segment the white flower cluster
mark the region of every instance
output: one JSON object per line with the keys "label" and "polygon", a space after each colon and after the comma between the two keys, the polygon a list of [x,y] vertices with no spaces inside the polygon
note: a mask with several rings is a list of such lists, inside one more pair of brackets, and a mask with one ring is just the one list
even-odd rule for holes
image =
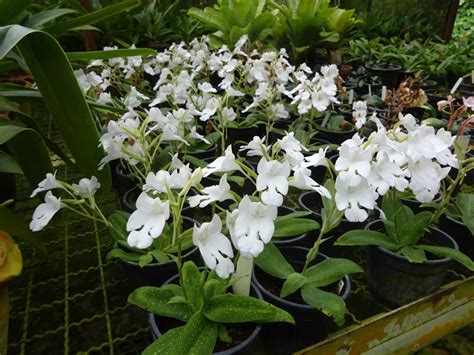
{"label": "white flower cluster", "polygon": [[[257,257],[273,236],[278,207],[282,205],[284,196],[288,193],[289,186],[314,190],[327,197],[331,197],[328,191],[311,178],[309,167],[322,165],[327,166],[324,149],[313,155],[303,155],[304,146],[290,133],[276,143],[282,154],[271,159],[267,153],[272,147],[264,146],[263,138],[255,137],[248,145],[241,147],[241,151],[247,151],[249,156],[261,156],[257,171],[256,182],[256,192],[260,194],[260,199],[244,195],[235,209],[226,212],[225,216],[214,215],[211,222],[204,223],[200,226],[193,226],[193,242],[199,249],[207,266],[217,272],[220,277],[226,278],[235,270],[232,261],[233,253],[230,241],[244,258]],[[156,173],[149,173],[136,205],[137,209],[130,217],[127,225],[129,245],[139,248],[148,248],[153,243],[153,239],[158,237],[162,234],[165,222],[170,218],[170,202],[166,199],[172,189],[176,189],[179,196],[185,196],[192,186],[199,193],[191,196],[187,200],[191,207],[205,207],[212,203],[235,199],[227,179],[229,174],[236,172],[245,173],[242,162],[237,162],[230,145],[223,156],[217,158],[205,168],[193,170],[188,165],[184,165],[175,155],[169,171],[162,170]],[[218,185],[203,187],[199,184],[201,178],[215,173],[223,173]],[[224,217],[230,240],[222,232],[222,221]]]}
{"label": "white flower cluster", "polygon": [[355,126],[357,129],[361,129],[364,124],[366,123],[367,117],[367,102],[365,101],[355,101],[353,104],[353,117],[355,120]]}
{"label": "white flower cluster", "polygon": [[451,167],[457,168],[457,160],[455,154],[451,150],[455,137],[442,128],[436,132],[432,126],[418,125],[415,118],[409,114],[405,116],[399,115],[399,124],[389,130],[385,128],[374,114],[370,119],[376,123],[378,130],[370,135],[366,141],[356,133],[352,139],[344,141],[339,150],[339,157],[334,165],[338,173],[335,184],[335,200],[337,208],[345,213],[347,219],[354,222],[361,222],[366,220],[368,216],[367,210],[376,209],[376,202],[379,197],[385,195],[390,188],[394,188],[399,191],[403,191],[408,188],[412,191],[418,201],[424,203],[432,201],[439,191],[441,180],[448,174]]}
{"label": "white flower cluster", "polygon": [[51,190],[58,189],[63,191],[72,198],[74,204],[78,199],[82,203],[88,204],[90,207],[95,208],[94,196],[96,192],[101,186],[96,177],[92,175],[91,179],[84,178],[79,181],[79,184],[73,184],[71,185],[59,182],[53,174],[48,173],[45,179],[39,183],[37,188],[33,192],[30,197],[34,197],[41,192],[46,192],[43,204],[38,205],[33,214],[32,220],[29,227],[33,231],[39,231],[43,229],[60,209],[64,208],[67,204],[61,201],[61,198],[54,195]]}
{"label": "white flower cluster", "polygon": [[[274,119],[285,119],[289,117],[287,105],[297,105],[298,113],[303,114],[314,108],[319,111],[324,111],[332,102],[336,102],[336,87],[335,80],[338,75],[337,67],[333,65],[322,67],[321,74],[315,73],[305,64],[300,65],[297,69],[289,63],[286,50],[247,53],[241,49],[248,41],[244,35],[231,52],[225,45],[215,51],[209,50],[207,38],[195,39],[187,47],[184,43],[176,44],[153,57],[142,58],[138,57],[117,58],[106,60],[97,60],[90,63],[87,74],[81,69],[75,72],[78,80],[85,93],[102,104],[112,103],[112,98],[106,90],[111,86],[121,87],[123,79],[127,80],[134,74],[141,78],[145,73],[151,77],[154,84],[149,90],[154,92],[155,96],[149,99],[132,86],[122,103],[127,109],[136,108],[146,101],[150,107],[166,104],[175,109],[181,108],[204,121],[218,117],[220,122],[234,120],[242,114],[262,112]],[[251,102],[247,102],[249,97],[253,98]]]}

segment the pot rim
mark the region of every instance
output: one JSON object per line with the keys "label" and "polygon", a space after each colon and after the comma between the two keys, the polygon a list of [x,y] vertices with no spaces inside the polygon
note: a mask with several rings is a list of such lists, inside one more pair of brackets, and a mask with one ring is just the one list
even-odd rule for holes
{"label": "pot rim", "polygon": [[[252,279],[255,284],[262,294],[264,294],[271,299],[283,304],[288,307],[292,307],[300,310],[307,311],[320,311],[314,307],[310,305],[297,303],[289,301],[274,294],[268,291],[258,280],[254,269],[252,272]],[[344,275],[340,280],[344,280],[343,291],[339,296],[346,300],[349,295],[351,291],[351,283],[348,275]],[[308,248],[297,246],[282,246],[277,249],[296,249],[307,252],[310,250]],[[316,254],[321,256],[325,259],[331,258],[320,252]]]}
{"label": "pot rim", "polygon": [[[254,339],[255,339],[260,332],[262,328],[262,324],[260,323],[249,322],[247,323],[252,324],[256,327],[253,331],[246,339],[236,346],[226,350],[218,352],[213,352],[212,355],[224,355],[236,353],[241,350],[245,347]],[[159,329],[156,318],[154,313],[148,312],[148,319],[152,329],[152,333],[158,335],[158,338],[163,335]],[[256,294],[258,299],[263,300],[263,296],[259,288],[258,288],[252,280],[251,285],[252,289]],[[176,274],[163,283],[163,286],[171,283],[176,280],[179,276],[179,274]],[[201,266],[200,270],[205,270]]]}
{"label": "pot rim", "polygon": [[[367,247],[372,247],[377,249],[381,252],[392,257],[397,259],[403,261],[413,264],[404,256],[383,247],[374,245],[370,245]],[[447,239],[453,245],[455,250],[459,250],[457,242],[450,236],[445,232],[437,228],[429,226],[430,233],[437,233],[441,235]],[[418,263],[421,265],[436,265],[446,263],[454,259],[450,257],[446,257],[444,258],[431,260],[427,260],[422,263]],[[383,223],[382,219],[377,219],[366,224],[365,230],[370,230],[369,227],[377,223]]]}

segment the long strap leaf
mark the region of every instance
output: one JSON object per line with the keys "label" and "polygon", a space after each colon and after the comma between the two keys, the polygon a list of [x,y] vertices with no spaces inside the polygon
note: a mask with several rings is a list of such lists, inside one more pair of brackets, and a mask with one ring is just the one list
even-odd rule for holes
{"label": "long strap leaf", "polygon": [[99,146],[99,134],[93,118],[67,57],[59,44],[52,36],[42,31],[34,30],[18,25],[0,27],[0,60],[16,46],[17,46],[26,62],[35,81],[43,97],[45,103],[63,137],[66,144],[84,174],[97,176],[105,189],[110,188],[110,170],[106,169],[98,172],[98,164],[104,155],[103,151]]}
{"label": "long strap leaf", "polygon": [[0,144],[5,144],[21,168],[26,177],[33,186],[37,184],[44,179],[45,175],[53,170],[48,150],[42,137],[37,131],[29,128],[11,125],[0,126]]}
{"label": "long strap leaf", "polygon": [[59,34],[69,30],[78,28],[83,26],[88,25],[99,22],[106,18],[119,14],[126,10],[129,10],[140,5],[140,0],[126,0],[116,4],[110,5],[101,9],[73,19],[62,21],[58,23],[44,28],[44,32],[45,31],[52,34]]}
{"label": "long strap leaf", "polygon": [[8,25],[14,22],[17,18],[30,4],[33,0],[0,0],[0,26]]}

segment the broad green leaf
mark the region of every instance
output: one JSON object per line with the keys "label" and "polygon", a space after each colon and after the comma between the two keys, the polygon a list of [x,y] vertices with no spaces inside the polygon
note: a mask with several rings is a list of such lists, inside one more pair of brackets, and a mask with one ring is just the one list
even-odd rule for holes
{"label": "broad green leaf", "polygon": [[59,34],[67,31],[73,29],[99,22],[107,18],[111,17],[138,6],[140,4],[140,0],[126,0],[105,7],[99,10],[92,12],[86,14],[78,17],[63,21],[61,21],[56,24],[51,25],[44,28],[44,31],[54,34]]}
{"label": "broad green leaf", "polygon": [[275,222],[275,230],[273,236],[275,238],[296,236],[301,235],[310,231],[316,230],[320,228],[319,223],[312,219],[302,218],[294,218],[278,219]]}
{"label": "broad green leaf", "polygon": [[329,285],[338,281],[343,278],[343,277],[352,273],[364,272],[362,268],[351,260],[339,258],[328,258],[317,264],[305,270],[304,274],[307,279],[307,284],[313,287],[321,287]]}
{"label": "broad green leaf", "polygon": [[463,222],[470,231],[474,237],[474,194],[460,193],[456,200],[456,205],[461,213],[461,217]]}
{"label": "broad green leaf", "polygon": [[220,295],[224,293],[226,289],[225,281],[219,278],[220,279],[211,279],[207,281],[206,282],[204,286],[204,294],[205,302],[207,302],[210,300],[215,296]]}
{"label": "broad green leaf", "polygon": [[262,300],[253,297],[229,293],[216,296],[211,299],[206,306],[203,312],[208,319],[218,323],[232,323],[255,322],[286,322],[294,324],[294,319],[289,313]]}
{"label": "broad green leaf", "polygon": [[461,252],[452,248],[435,246],[423,245],[421,244],[416,247],[425,251],[441,257],[449,257],[468,268],[469,270],[474,271],[474,262],[467,256]]}
{"label": "broad green leaf", "polygon": [[345,233],[336,240],[335,245],[346,246],[359,246],[376,245],[384,247],[391,250],[397,249],[397,245],[390,237],[385,234],[379,232],[368,230],[352,230]]}
{"label": "broad green leaf", "polygon": [[315,308],[321,310],[322,312],[330,317],[332,317],[339,326],[343,325],[345,320],[345,302],[341,297],[329,292],[324,291],[310,286],[306,286],[301,289],[301,294],[304,301]]}
{"label": "broad green leaf", "polygon": [[0,206],[0,229],[5,231],[12,235],[15,239],[16,238],[23,240],[46,254],[46,250],[43,243],[42,239],[38,233],[33,233],[28,227],[24,219],[19,215],[13,212],[8,208],[4,206]]}
{"label": "broad green leaf", "polygon": [[2,173],[19,174],[23,174],[23,172],[21,168],[15,159],[10,155],[3,151],[0,151],[0,172]]}
{"label": "broad green leaf", "polygon": [[126,212],[122,211],[116,211],[110,215],[107,219],[110,224],[109,229],[112,237],[117,241],[124,241],[127,239],[128,233],[126,229],[126,225],[128,221],[130,214]]}
{"label": "broad green leaf", "polygon": [[201,273],[196,265],[192,261],[188,261],[184,263],[182,270],[182,277],[181,284],[185,291],[186,296],[193,312],[197,312],[201,310],[203,306],[204,302],[204,284]]}
{"label": "broad green leaf", "polygon": [[143,56],[156,55],[156,50],[147,48],[133,48],[131,49],[126,49],[106,50],[100,51],[78,52],[65,52],[66,55],[70,61],[89,61],[97,59],[102,59],[102,60],[120,57]]}
{"label": "broad green leaf", "polygon": [[5,144],[16,161],[21,168],[25,176],[32,186],[36,186],[39,182],[43,180],[46,174],[53,171],[49,153],[44,141],[39,133],[32,129],[14,125],[0,125],[0,144]]}
{"label": "broad green leaf", "polygon": [[153,255],[149,252],[145,254],[140,256],[138,259],[138,265],[142,268],[147,265],[151,263],[153,260]]}
{"label": "broad green leaf", "polygon": [[128,302],[137,306],[149,312],[151,312],[159,316],[170,317],[185,321],[189,320],[193,314],[189,306],[181,303],[168,303],[172,298],[176,296],[172,290],[168,289],[148,286],[144,286],[134,290],[128,297]]}
{"label": "broad green leaf", "polygon": [[295,272],[288,276],[288,277],[283,284],[280,294],[280,298],[284,298],[296,292],[297,291],[307,283],[307,281],[306,277],[299,273]]}
{"label": "broad green leaf", "polygon": [[105,191],[110,187],[110,169],[98,170],[98,163],[105,154],[99,146],[99,134],[87,104],[70,65],[62,49],[56,40],[47,33],[30,29],[16,25],[0,28],[0,59],[4,57],[17,45],[30,70],[41,92],[42,96],[60,131],[67,146],[84,174],[98,176]]}
{"label": "broad green leaf", "polygon": [[32,2],[32,0],[0,0],[0,26],[3,26],[14,23],[14,22],[27,8]]}
{"label": "broad green leaf", "polygon": [[404,246],[400,251],[400,253],[404,255],[408,260],[409,262],[414,263],[422,263],[426,261],[427,259],[425,254],[423,250],[415,246]]}
{"label": "broad green leaf", "polygon": [[185,326],[180,327],[169,330],[143,351],[142,355],[153,355],[157,354],[176,355],[190,354],[197,355],[207,355],[212,353],[217,339],[218,329],[218,325],[206,319],[200,312],[194,314]]}
{"label": "broad green leaf", "polygon": [[149,251],[158,262],[159,263],[166,263],[171,261],[171,259],[167,254],[160,250],[156,249]]}
{"label": "broad green leaf", "polygon": [[408,206],[403,206],[402,212],[400,215],[401,219],[396,222],[400,224],[399,233],[399,237],[400,245],[414,245],[423,237],[428,226],[431,221],[432,216],[432,212],[428,211],[421,212],[415,215],[413,213]]}
{"label": "broad green leaf", "polygon": [[294,272],[293,268],[286,260],[282,254],[278,249],[273,243],[268,243],[264,248],[263,252],[255,259],[255,264],[261,269],[267,273],[277,278],[284,279],[288,278],[288,276]]}

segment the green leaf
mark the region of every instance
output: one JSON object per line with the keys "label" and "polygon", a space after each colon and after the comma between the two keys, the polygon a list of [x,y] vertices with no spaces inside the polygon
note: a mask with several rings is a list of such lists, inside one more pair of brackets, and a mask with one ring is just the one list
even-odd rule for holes
{"label": "green leaf", "polygon": [[280,298],[284,298],[296,292],[297,291],[307,283],[307,281],[306,277],[299,273],[295,272],[288,276],[288,277],[283,284],[283,286],[280,293]]}
{"label": "green leaf", "polygon": [[0,229],[5,231],[12,235],[14,238],[18,238],[30,244],[41,251],[46,253],[46,249],[41,238],[38,233],[33,233],[28,227],[24,219],[18,214],[13,212],[8,208],[4,206],[0,206]]}
{"label": "green leaf", "polygon": [[204,286],[204,294],[205,302],[207,302],[213,298],[215,296],[220,295],[224,293],[226,289],[225,281],[219,278],[220,279],[215,279],[207,280]]}
{"label": "green leaf", "polygon": [[307,284],[313,287],[321,287],[329,285],[338,281],[343,278],[343,277],[352,273],[364,272],[362,268],[351,260],[339,258],[328,258],[317,264],[305,270],[304,274],[307,279]]}
{"label": "green leaf", "polygon": [[0,144],[6,144],[10,152],[18,164],[31,185],[35,186],[44,179],[45,175],[53,170],[49,153],[44,141],[39,133],[33,129],[22,127],[15,125],[0,125]]}
{"label": "green leaf", "polygon": [[21,168],[15,159],[10,155],[3,151],[0,151],[0,172],[3,173],[18,174],[22,175],[24,173],[23,172]]}
{"label": "green leaf", "polygon": [[376,245],[384,247],[391,250],[397,249],[397,245],[390,237],[385,234],[379,232],[368,230],[352,230],[345,233],[336,240],[335,245],[346,246],[359,246]]}
{"label": "green leaf", "polygon": [[40,29],[45,24],[53,20],[66,15],[69,14],[75,13],[76,11],[72,9],[62,8],[55,8],[53,9],[40,11],[40,12],[30,16],[24,24],[23,22],[23,26],[35,29]]}
{"label": "green leaf", "polygon": [[456,205],[461,213],[461,217],[463,222],[470,231],[474,237],[474,194],[460,193],[456,200]]}
{"label": "green leaf", "polygon": [[128,234],[126,227],[130,214],[126,212],[122,211],[116,211],[110,215],[107,219],[110,224],[109,229],[112,237],[117,241],[126,241]]}
{"label": "green leaf", "polygon": [[197,355],[204,355],[211,354],[215,346],[218,332],[218,325],[206,319],[200,312],[194,314],[185,326],[172,329],[167,332],[150,345],[143,351],[143,355],[153,355],[157,354],[176,355],[190,354]]}
{"label": "green leaf", "polygon": [[325,314],[333,318],[338,325],[341,326],[344,324],[345,318],[345,302],[341,297],[329,292],[324,291],[310,286],[306,286],[301,289],[301,294],[304,301],[315,308],[321,310]]}
{"label": "green leaf", "polygon": [[44,28],[45,31],[54,34],[59,34],[67,31],[73,29],[83,26],[88,25],[99,22],[107,18],[111,17],[138,6],[141,2],[138,0],[126,0],[121,2],[107,6],[99,10],[92,12],[86,14],[78,17],[63,21],[61,21],[56,24],[51,25]]}
{"label": "green leaf", "polygon": [[143,255],[141,255],[138,259],[138,265],[142,268],[146,265],[150,264],[153,260],[153,256],[152,254],[148,252],[147,254]]}
{"label": "green leaf", "polygon": [[293,218],[285,216],[281,216],[286,218],[282,218],[278,217],[275,221],[275,230],[273,236],[277,238],[284,237],[288,237],[301,235],[310,231],[316,230],[320,228],[319,223],[312,219],[302,218]]}
{"label": "green leaf", "polygon": [[106,258],[109,260],[116,258],[118,258],[137,263],[139,259],[143,254],[136,253],[134,252],[128,251],[118,248],[112,248],[107,254]]}
{"label": "green leaf", "polygon": [[232,323],[255,322],[286,322],[294,324],[294,319],[289,313],[262,300],[253,297],[229,293],[216,296],[211,299],[206,306],[203,313],[208,319],[218,323]]}
{"label": "green leaf", "polygon": [[156,249],[155,249],[151,251],[150,252],[156,260],[160,263],[166,263],[171,261],[170,257],[165,253],[160,250]]}
{"label": "green leaf", "polygon": [[156,55],[156,50],[147,48],[133,48],[131,49],[126,49],[106,50],[100,51],[78,52],[67,52],[65,53],[67,57],[70,61],[91,61],[97,59],[108,59],[120,57],[143,56]]}
{"label": "green leaf", "polygon": [[287,279],[294,271],[293,267],[289,264],[281,253],[276,246],[272,243],[268,243],[264,248],[263,252],[255,259],[255,264],[261,269],[267,273],[277,278],[283,279]]}
{"label": "green leaf", "polygon": [[84,174],[97,176],[101,182],[104,190],[110,188],[110,169],[98,170],[98,163],[105,154],[99,146],[99,134],[85,99],[70,65],[61,47],[56,40],[47,33],[30,29],[16,25],[0,28],[0,59],[5,57],[14,47],[18,47],[32,74],[46,104],[71,153]]}
{"label": "green leaf", "polygon": [[0,0],[0,26],[3,26],[14,23],[14,22],[27,8],[32,2],[32,0]]}
{"label": "green leaf", "polygon": [[423,250],[418,248],[417,246],[404,246],[400,251],[400,253],[404,255],[408,260],[411,263],[422,263],[426,261],[427,259],[425,254]]}
{"label": "green leaf", "polygon": [[184,321],[189,320],[193,314],[189,306],[181,303],[168,303],[172,298],[176,296],[172,290],[168,289],[148,286],[144,286],[134,290],[128,297],[128,302],[137,306],[149,312],[151,312],[160,316],[170,317]]}
{"label": "green leaf", "polygon": [[402,212],[400,216],[401,219],[396,222],[400,224],[399,233],[399,237],[400,245],[414,245],[422,238],[430,223],[433,213],[429,211],[425,211],[414,215],[408,206],[403,206]]}
{"label": "green leaf", "polygon": [[201,273],[196,265],[192,261],[188,261],[184,263],[182,270],[182,285],[185,291],[186,296],[191,307],[193,312],[197,312],[201,310],[203,306],[204,302],[204,284]]}
{"label": "green leaf", "polygon": [[469,270],[474,271],[474,262],[467,256],[461,252],[457,250],[448,247],[444,247],[424,245],[420,245],[422,244],[416,246],[425,251],[441,257],[449,257],[468,268]]}

